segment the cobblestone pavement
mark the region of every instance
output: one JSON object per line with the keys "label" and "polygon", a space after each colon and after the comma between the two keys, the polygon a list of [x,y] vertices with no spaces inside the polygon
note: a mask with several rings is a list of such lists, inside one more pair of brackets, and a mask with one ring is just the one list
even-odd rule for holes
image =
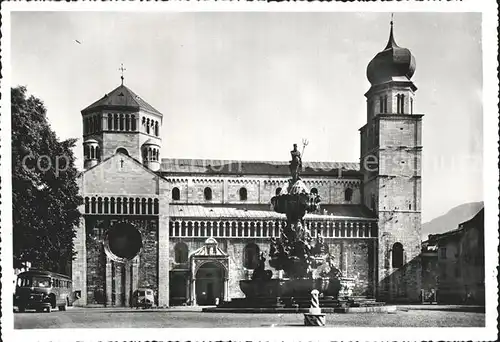
{"label": "cobblestone pavement", "polygon": [[[122,308],[69,308],[67,312],[38,313],[34,312],[14,313],[14,325],[16,329],[69,328],[165,328],[169,327],[186,328],[241,327],[280,327],[303,326],[303,314],[264,314],[220,313],[206,313],[172,308],[164,310],[138,310]],[[483,327],[485,323],[485,314],[470,312],[449,312],[433,310],[410,310],[393,313],[330,314],[326,316],[328,326],[356,327]]]}

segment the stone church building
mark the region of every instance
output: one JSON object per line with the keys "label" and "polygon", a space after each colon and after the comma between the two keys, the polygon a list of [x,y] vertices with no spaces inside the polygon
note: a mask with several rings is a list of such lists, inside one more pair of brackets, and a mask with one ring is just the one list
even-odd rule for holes
{"label": "stone church building", "polygon": [[[285,215],[276,213],[270,208],[270,199],[286,187],[289,176],[288,162],[203,160],[162,158],[161,143],[163,114],[123,84],[123,80],[121,85],[81,111],[83,123],[84,169],[78,181],[84,202],[81,208],[82,217],[74,239],[76,255],[72,267],[73,286],[82,295],[74,305],[129,306],[135,289],[147,287],[155,291],[158,305],[204,305],[243,296],[238,281],[250,278],[261,251],[268,255],[270,238],[278,235],[285,223]],[[414,113],[416,87],[411,80],[416,63],[410,51],[395,44],[392,23],[388,44],[368,65],[367,76],[372,86],[366,94],[366,124],[360,128],[361,144],[360,159],[358,163],[304,161],[301,177],[310,190],[321,196],[321,211],[304,216],[313,237],[321,234],[344,277],[355,281],[354,294],[390,301],[416,301],[420,291],[420,265],[418,256],[421,249],[421,124],[423,115]]]}

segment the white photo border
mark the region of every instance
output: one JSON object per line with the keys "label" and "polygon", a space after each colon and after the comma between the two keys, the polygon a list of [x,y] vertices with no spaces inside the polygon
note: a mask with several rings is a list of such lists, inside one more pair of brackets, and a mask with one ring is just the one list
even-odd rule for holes
{"label": "white photo border", "polygon": [[[2,339],[8,341],[120,341],[247,340],[276,340],[303,341],[326,340],[359,340],[370,341],[393,340],[496,340],[497,333],[498,301],[497,289],[498,241],[498,115],[498,85],[497,70],[498,42],[497,38],[498,10],[496,2],[492,0],[465,0],[459,1],[343,2],[320,3],[297,2],[240,2],[227,1],[213,2],[209,1],[191,2],[177,1],[165,3],[153,2],[85,2],[65,3],[43,2],[3,2],[2,7],[2,22],[1,33],[2,60],[1,135],[1,225],[2,305]],[[11,170],[10,63],[10,15],[11,11],[173,11],[261,11],[296,12],[482,12],[483,74],[484,180],[485,227],[487,235],[485,242],[486,326],[479,328],[340,328],[332,325],[313,331],[308,328],[267,328],[159,329],[43,329],[13,330],[12,295],[13,286],[12,261],[12,203]]]}

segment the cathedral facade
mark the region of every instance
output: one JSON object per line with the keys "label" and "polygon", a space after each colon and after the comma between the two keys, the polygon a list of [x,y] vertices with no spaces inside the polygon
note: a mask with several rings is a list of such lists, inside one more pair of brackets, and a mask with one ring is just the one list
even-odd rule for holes
{"label": "cathedral facade", "polygon": [[[262,251],[267,258],[271,237],[278,237],[286,219],[285,215],[273,212],[269,200],[287,187],[290,176],[288,162],[170,159],[160,158],[162,125],[162,114],[122,83],[122,84],[82,111],[85,170],[80,174],[79,183],[84,203],[81,207],[82,217],[74,239],[76,255],[72,267],[73,288],[81,293],[75,305],[130,306],[133,291],[140,288],[154,289],[158,306],[181,305],[206,305],[243,296],[238,281],[250,278]],[[310,191],[321,196],[321,209],[304,217],[313,238],[322,237],[338,268],[354,285],[353,294],[389,301],[417,301],[420,292],[421,168],[421,130],[422,114],[413,113],[416,87],[411,80],[416,63],[410,51],[395,44],[392,26],[387,46],[368,64],[367,75],[372,86],[365,95],[367,103],[366,124],[360,128],[361,150],[359,163],[303,161],[300,176]],[[284,276],[273,270],[273,277]],[[272,269],[266,261],[266,269]]]}

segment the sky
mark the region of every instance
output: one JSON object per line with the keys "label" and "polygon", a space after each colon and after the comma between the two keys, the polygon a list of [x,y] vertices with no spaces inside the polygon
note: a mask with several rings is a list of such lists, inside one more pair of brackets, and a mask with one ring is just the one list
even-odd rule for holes
{"label": "sky", "polygon": [[[82,133],[81,110],[121,84],[119,66],[124,63],[125,84],[163,114],[161,157],[166,158],[193,158],[235,160],[288,160],[291,144],[307,139],[309,143],[303,156],[304,161],[359,161],[360,145],[359,128],[366,123],[366,102],[364,94],[371,87],[366,77],[366,68],[370,60],[386,46],[389,33],[390,13],[277,13],[185,12],[181,13],[57,12],[13,12],[12,17],[11,75],[12,86],[23,85],[46,104],[51,125],[61,139],[78,138],[78,168],[82,167]],[[423,114],[422,221],[426,222],[459,204],[483,200],[482,178],[483,146],[481,15],[476,13],[394,13],[394,33],[397,44],[410,49],[416,60],[416,71],[412,79],[417,87],[414,112]]]}

